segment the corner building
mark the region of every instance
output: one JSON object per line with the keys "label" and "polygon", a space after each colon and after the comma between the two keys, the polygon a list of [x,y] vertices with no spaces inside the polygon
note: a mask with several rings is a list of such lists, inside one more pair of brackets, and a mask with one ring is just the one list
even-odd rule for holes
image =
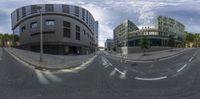
{"label": "corner building", "polygon": [[[94,52],[97,48],[98,44],[98,22],[97,22],[89,11],[83,8],[76,6],[72,5],[58,4],[39,4],[37,5],[31,5],[22,7],[17,9],[11,14],[12,24],[12,28],[14,37],[14,41],[15,47],[33,51],[40,51],[40,28],[41,26],[40,21],[40,17],[41,19],[40,13],[42,13],[43,44],[44,53],[57,54],[85,54]],[[38,7],[42,7],[39,11]]]}

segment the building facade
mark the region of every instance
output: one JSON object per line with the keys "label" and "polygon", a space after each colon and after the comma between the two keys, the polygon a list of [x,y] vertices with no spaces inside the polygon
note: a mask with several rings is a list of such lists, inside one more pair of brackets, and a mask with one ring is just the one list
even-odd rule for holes
{"label": "building facade", "polygon": [[[183,24],[171,18],[162,16],[158,16],[154,24],[154,26],[153,28],[148,26],[144,27],[141,28],[143,29],[138,29],[136,25],[133,26],[135,27],[129,27],[131,31],[127,31],[125,32],[123,31],[128,30],[128,27],[125,27],[128,25],[119,24],[114,30],[114,39],[115,43],[114,43],[116,48],[125,47],[129,47],[129,48],[126,49],[131,49],[130,47],[139,47],[140,45],[140,39],[144,36],[146,36],[148,39],[150,43],[150,46],[154,47],[154,46],[159,50],[158,46],[159,47],[169,47],[168,40],[169,42],[169,36],[172,35],[174,36],[175,40],[176,46],[183,46],[183,35],[185,27]],[[125,42],[125,41],[127,42],[125,44],[121,44],[117,42]],[[129,22],[129,23],[134,24],[133,22]],[[121,35],[119,36],[115,36],[119,34]],[[125,35],[125,37],[122,36]],[[131,50],[130,52],[132,52]],[[121,28],[122,27],[124,28]]]}
{"label": "building facade", "polygon": [[105,49],[109,51],[111,51],[113,48],[113,39],[107,39],[105,42]]}
{"label": "building facade", "polygon": [[114,36],[113,34],[114,40],[114,47],[119,47],[128,46],[128,41],[129,33],[132,31],[139,30],[139,29],[134,23],[129,20],[126,20],[124,21],[114,29]]}
{"label": "building facade", "polygon": [[[40,4],[38,5],[31,5],[22,7],[15,10],[11,15],[12,23],[12,27],[14,38],[15,47],[17,47],[29,50],[35,51],[39,51],[40,49],[40,26],[41,28],[40,19],[40,13],[42,13],[43,41],[43,45],[44,51],[45,53],[58,54],[82,54],[91,53],[95,51],[98,45],[98,22],[97,22],[89,11],[83,8],[76,6],[72,5],[58,4]],[[42,7],[39,11],[38,7]]]}

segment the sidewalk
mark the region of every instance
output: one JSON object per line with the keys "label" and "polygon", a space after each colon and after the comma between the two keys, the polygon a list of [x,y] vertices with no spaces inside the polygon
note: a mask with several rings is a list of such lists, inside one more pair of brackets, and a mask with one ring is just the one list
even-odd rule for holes
{"label": "sidewalk", "polygon": [[31,65],[35,66],[35,68],[42,69],[49,69],[54,70],[63,69],[72,68],[80,65],[84,62],[87,61],[94,56],[94,54],[84,55],[56,55],[44,54],[43,56],[44,62],[40,62],[39,59],[40,53],[38,53],[30,51],[24,50],[13,48],[5,48],[5,50],[9,52],[18,58],[27,63]]}
{"label": "sidewalk", "polygon": [[[172,52],[170,48],[170,50],[157,51],[149,52],[145,52],[146,55],[144,57],[143,53],[131,53],[127,55],[127,60],[142,61],[149,61],[162,59],[167,58],[178,55],[182,53],[191,49],[192,48],[183,48],[185,49],[181,48],[176,48],[175,50],[174,48]],[[110,55],[117,57],[121,57],[120,53],[118,53],[112,52],[114,53],[110,53]]]}

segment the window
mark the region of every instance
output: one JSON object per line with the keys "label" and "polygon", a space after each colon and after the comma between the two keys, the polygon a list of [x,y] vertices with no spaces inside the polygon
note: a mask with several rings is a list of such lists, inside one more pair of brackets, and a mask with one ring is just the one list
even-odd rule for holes
{"label": "window", "polygon": [[85,9],[82,9],[82,18],[85,22]]}
{"label": "window", "polygon": [[87,10],[86,17],[86,22],[88,25],[88,17],[89,19],[88,15],[88,11]]}
{"label": "window", "polygon": [[36,22],[32,22],[30,25],[31,28],[36,28],[38,25],[38,23]]}
{"label": "window", "polygon": [[63,23],[64,28],[65,27],[71,28],[70,27],[70,23],[65,21]]}
{"label": "window", "polygon": [[26,15],[26,8],[24,7],[22,7],[22,17],[25,17]]}
{"label": "window", "polygon": [[83,28],[83,34],[86,35],[86,32]]}
{"label": "window", "polygon": [[76,40],[80,40],[80,27],[76,25]]}
{"label": "window", "polygon": [[24,25],[21,29],[21,33],[25,31],[26,27]]}
{"label": "window", "polygon": [[19,19],[19,9],[16,10],[17,16],[17,22]]}
{"label": "window", "polygon": [[70,38],[70,29],[67,28],[63,28],[63,36],[66,37]]}
{"label": "window", "polygon": [[53,4],[46,4],[45,7],[46,11],[49,12],[53,12],[54,10]]}
{"label": "window", "polygon": [[47,26],[55,25],[55,24],[54,20],[46,20],[45,22]]}
{"label": "window", "polygon": [[79,17],[79,7],[76,7],[75,5],[75,16]]}
{"label": "window", "polygon": [[63,36],[66,37],[70,38],[71,34],[71,29],[70,31],[71,24],[69,22],[63,21]]}
{"label": "window", "polygon": [[31,14],[37,13],[37,9],[38,10],[36,5],[31,5]]}
{"label": "window", "polygon": [[62,5],[62,9],[64,13],[69,13],[70,11],[69,5]]}

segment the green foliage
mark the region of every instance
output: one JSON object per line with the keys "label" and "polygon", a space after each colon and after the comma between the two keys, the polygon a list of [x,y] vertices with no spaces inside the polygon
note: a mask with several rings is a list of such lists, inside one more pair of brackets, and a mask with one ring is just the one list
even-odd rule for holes
{"label": "green foliage", "polygon": [[184,40],[184,45],[189,45],[189,43],[193,43],[195,45],[193,46],[200,47],[200,34],[194,34],[187,32],[185,32],[184,35],[183,42]]}
{"label": "green foliage", "polygon": [[144,51],[145,53],[145,49],[149,49],[150,48],[150,44],[149,39],[146,38],[146,36],[143,36],[140,40],[140,47],[143,51],[144,55],[145,55]]}
{"label": "green foliage", "polygon": [[0,34],[0,46],[7,46],[7,43],[5,42],[12,42],[13,38],[12,34]]}

